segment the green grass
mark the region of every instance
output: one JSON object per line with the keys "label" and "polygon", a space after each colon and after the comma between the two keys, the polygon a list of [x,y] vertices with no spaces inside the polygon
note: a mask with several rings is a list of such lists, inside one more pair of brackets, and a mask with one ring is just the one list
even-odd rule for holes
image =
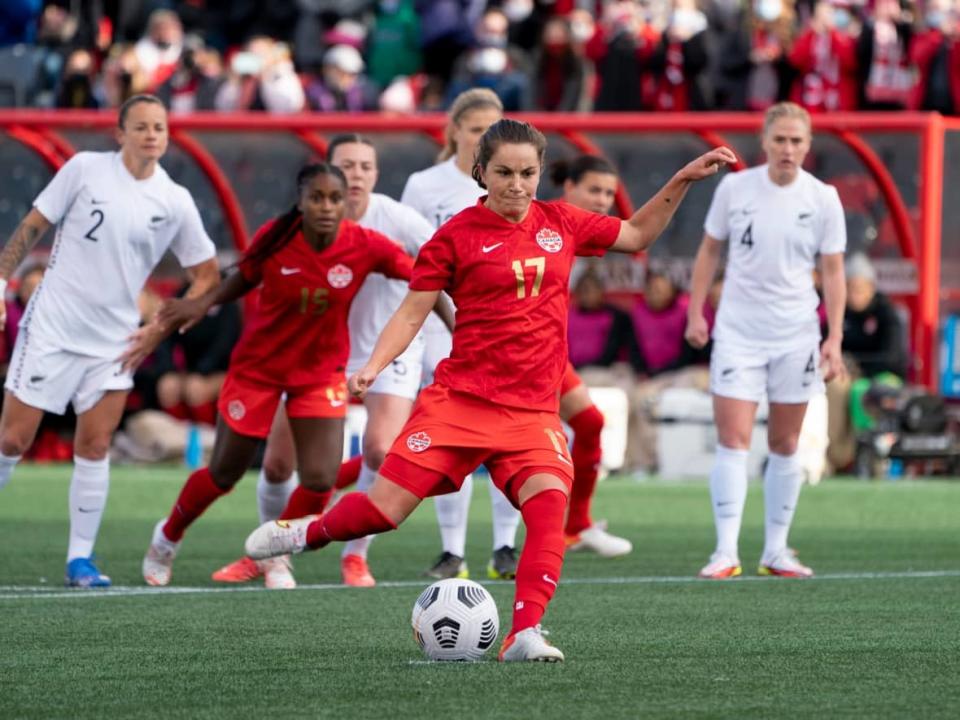
{"label": "green grass", "polygon": [[[821,577],[812,581],[742,580],[723,583],[689,582],[712,548],[713,532],[706,486],[602,482],[594,512],[635,543],[635,553],[617,561],[572,554],[545,622],[568,659],[564,665],[424,664],[409,631],[409,613],[421,586],[417,576],[438,551],[432,506],[421,508],[400,531],[375,541],[370,558],[378,580],[403,583],[371,590],[309,588],[287,593],[237,592],[105,596],[94,592],[61,593],[69,468],[23,466],[0,498],[0,718],[256,718],[260,717],[419,718],[857,717],[957,717],[960,698],[960,482],[865,483],[832,480],[804,491],[791,541]],[[182,470],[117,468],[98,547],[103,569],[121,586],[140,587],[139,565],[153,524],[168,509],[185,476]],[[216,588],[208,573],[236,556],[256,520],[252,481],[248,479],[191,528],[175,567],[174,587]],[[490,520],[485,483],[477,483],[467,557],[475,576],[482,572],[489,552]],[[300,585],[338,583],[338,551],[334,548],[296,561]],[[752,486],[740,550],[750,576],[762,543],[762,497]],[[502,627],[509,626],[510,584],[489,584],[500,609]]]}

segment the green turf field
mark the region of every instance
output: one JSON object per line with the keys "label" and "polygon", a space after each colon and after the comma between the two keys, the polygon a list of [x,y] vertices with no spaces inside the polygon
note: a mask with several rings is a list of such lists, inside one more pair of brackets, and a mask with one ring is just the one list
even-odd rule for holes
{"label": "green turf field", "polygon": [[[338,548],[296,559],[297,591],[224,591],[209,580],[210,572],[236,556],[248,531],[256,525],[252,478],[215,506],[187,535],[170,590],[143,589],[138,568],[153,524],[169,507],[185,476],[183,470],[117,468],[97,551],[118,589],[107,592],[64,591],[62,584],[69,468],[23,466],[0,496],[0,718],[154,717],[159,718],[599,718],[682,717],[955,718],[960,716],[960,482],[827,482],[804,491],[790,543],[820,575],[812,581],[753,578],[762,537],[762,498],[757,486],[751,488],[741,548],[746,577],[716,584],[691,579],[712,550],[712,525],[706,485],[637,484],[617,479],[600,485],[594,513],[635,543],[635,553],[617,561],[572,554],[545,623],[568,658],[564,665],[432,664],[423,661],[409,630],[410,609],[425,582],[417,577],[438,550],[432,506],[421,508],[399,532],[375,541],[370,562],[382,586],[371,590],[338,588]],[[489,556],[489,505],[485,483],[477,482],[467,560],[478,578]],[[491,582],[504,630],[509,625],[512,585]]]}

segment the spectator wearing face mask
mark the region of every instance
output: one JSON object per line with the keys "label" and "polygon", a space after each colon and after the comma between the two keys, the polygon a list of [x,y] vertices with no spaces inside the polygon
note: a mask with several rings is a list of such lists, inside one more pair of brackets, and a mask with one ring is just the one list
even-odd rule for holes
{"label": "spectator wearing face mask", "polygon": [[695,0],[674,0],[672,11],[668,24],[650,61],[653,78],[652,105],[654,110],[676,112],[710,109],[712,103],[711,91],[706,80],[705,71],[709,60],[706,41],[707,17],[696,8]]}
{"label": "spectator wearing face mask", "polygon": [[820,0],[815,7],[806,29],[799,35],[789,55],[789,60],[798,73],[791,94],[791,99],[811,112],[851,111],[856,109],[858,96],[856,47],[854,39],[843,30],[850,20],[849,12],[844,8],[837,8],[826,0]]}
{"label": "spectator wearing face mask", "polygon": [[763,111],[768,107],[787,98],[794,72],[786,58],[793,44],[795,17],[793,0],[755,0],[744,6],[738,28],[726,36],[718,59],[723,91],[720,105],[725,109]]}
{"label": "spectator wearing face mask", "polygon": [[95,109],[100,106],[94,94],[93,84],[95,75],[93,58],[90,52],[84,49],[79,49],[71,52],[66,61],[63,74],[57,94],[56,107],[68,109]]}
{"label": "spectator wearing face mask", "polygon": [[536,89],[536,109],[547,111],[569,111],[588,110],[590,101],[588,94],[587,80],[589,73],[588,61],[573,43],[570,24],[564,17],[550,17],[544,26],[542,44],[538,59],[535,75]]}
{"label": "spectator wearing face mask", "polygon": [[919,79],[914,88],[910,103],[911,109],[937,111],[943,114],[954,115],[960,113],[960,46],[958,42],[960,19],[955,0],[929,0],[923,22],[925,28],[914,35],[910,50],[910,59],[917,67]]}
{"label": "spectator wearing face mask", "polygon": [[857,47],[858,64],[860,75],[859,85],[861,89],[860,110],[904,110],[909,103],[910,94],[915,81],[915,71],[909,56],[909,52],[913,31],[911,23],[903,18],[899,0],[875,0],[872,17],[867,18],[858,40]]}
{"label": "spectator wearing face mask", "polygon": [[138,41],[134,48],[140,66],[148,78],[148,89],[151,93],[162,84],[175,70],[183,47],[183,28],[178,15],[171,10],[157,9],[150,15],[145,36]]}
{"label": "spectator wearing face mask", "polygon": [[[618,1],[607,6],[601,22],[586,45],[586,54],[596,65],[596,84],[594,109],[598,111],[626,111],[646,109],[650,106],[645,100],[649,94],[651,59],[660,41],[660,34],[646,19],[638,5],[630,1]],[[585,31],[589,22],[582,15],[572,21],[573,38],[577,39],[578,25]]]}
{"label": "spectator wearing face mask", "polygon": [[508,44],[508,30],[509,22],[505,14],[499,9],[491,8],[484,13],[477,25],[475,33],[475,44],[458,59],[445,97],[448,105],[462,92],[475,87],[485,87],[497,94],[507,112],[529,110],[532,106],[530,78],[531,72],[530,61],[522,50]]}
{"label": "spectator wearing face mask", "polygon": [[321,75],[307,82],[306,92],[310,107],[317,111],[330,112],[336,111],[359,112],[377,109],[377,90],[362,73],[365,66],[359,52],[354,48],[347,45],[335,45],[324,54]]}
{"label": "spectator wearing face mask", "polygon": [[235,54],[231,60],[229,76],[216,93],[215,108],[222,111],[263,110],[274,113],[289,113],[302,111],[306,105],[306,98],[302,83],[295,72],[288,46],[263,35],[249,39],[244,50]]}

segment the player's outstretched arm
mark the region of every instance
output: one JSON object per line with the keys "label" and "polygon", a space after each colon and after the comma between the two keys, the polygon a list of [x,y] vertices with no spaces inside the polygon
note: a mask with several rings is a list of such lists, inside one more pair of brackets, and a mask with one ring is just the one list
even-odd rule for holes
{"label": "player's outstretched arm", "polygon": [[691,184],[716,174],[721,169],[728,164],[737,162],[736,155],[727,147],[718,147],[692,161],[674,175],[659,192],[639,209],[628,219],[621,223],[620,235],[610,249],[621,252],[632,253],[648,249],[668,224],[685,195]]}
{"label": "player's outstretched arm", "polygon": [[846,370],[842,355],[843,320],[846,303],[846,282],[844,270],[844,257],[842,253],[821,254],[821,268],[824,299],[826,306],[828,326],[828,334],[821,347],[821,364],[825,381],[844,376]]}
{"label": "player's outstretched arm", "polygon": [[423,291],[409,290],[400,306],[385,326],[380,335],[370,358],[362,369],[348,379],[348,390],[355,396],[362,397],[381,371],[407,348],[421,328],[427,316],[437,305],[440,291]]}
{"label": "player's outstretched arm", "polygon": [[719,265],[723,249],[723,243],[705,233],[696,256],[692,272],[685,338],[692,347],[699,349],[704,347],[709,340],[709,328],[703,313],[703,309],[707,294],[715,276]]}
{"label": "player's outstretched arm", "polygon": [[3,299],[7,282],[28,253],[52,225],[36,208],[32,208],[16,228],[0,254],[0,329],[4,328],[5,322],[6,308]]}

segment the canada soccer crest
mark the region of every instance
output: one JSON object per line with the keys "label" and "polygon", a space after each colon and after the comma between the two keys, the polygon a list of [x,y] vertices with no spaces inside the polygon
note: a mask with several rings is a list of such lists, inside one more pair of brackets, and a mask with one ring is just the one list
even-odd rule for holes
{"label": "canada soccer crest", "polygon": [[420,431],[412,434],[407,438],[406,443],[409,450],[416,453],[422,452],[429,448],[432,441],[429,435],[425,432]]}
{"label": "canada soccer crest", "polygon": [[353,278],[352,270],[348,267],[342,264],[337,264],[329,269],[327,275],[327,279],[332,288],[341,289],[347,287],[351,282]]}
{"label": "canada soccer crest", "polygon": [[543,228],[536,234],[536,241],[541,248],[550,253],[557,253],[562,249],[563,245],[562,237],[554,230],[547,228]]}
{"label": "canada soccer crest", "polygon": [[227,410],[228,413],[231,418],[238,421],[244,417],[246,413],[246,409],[244,403],[239,400],[233,400],[228,403]]}

